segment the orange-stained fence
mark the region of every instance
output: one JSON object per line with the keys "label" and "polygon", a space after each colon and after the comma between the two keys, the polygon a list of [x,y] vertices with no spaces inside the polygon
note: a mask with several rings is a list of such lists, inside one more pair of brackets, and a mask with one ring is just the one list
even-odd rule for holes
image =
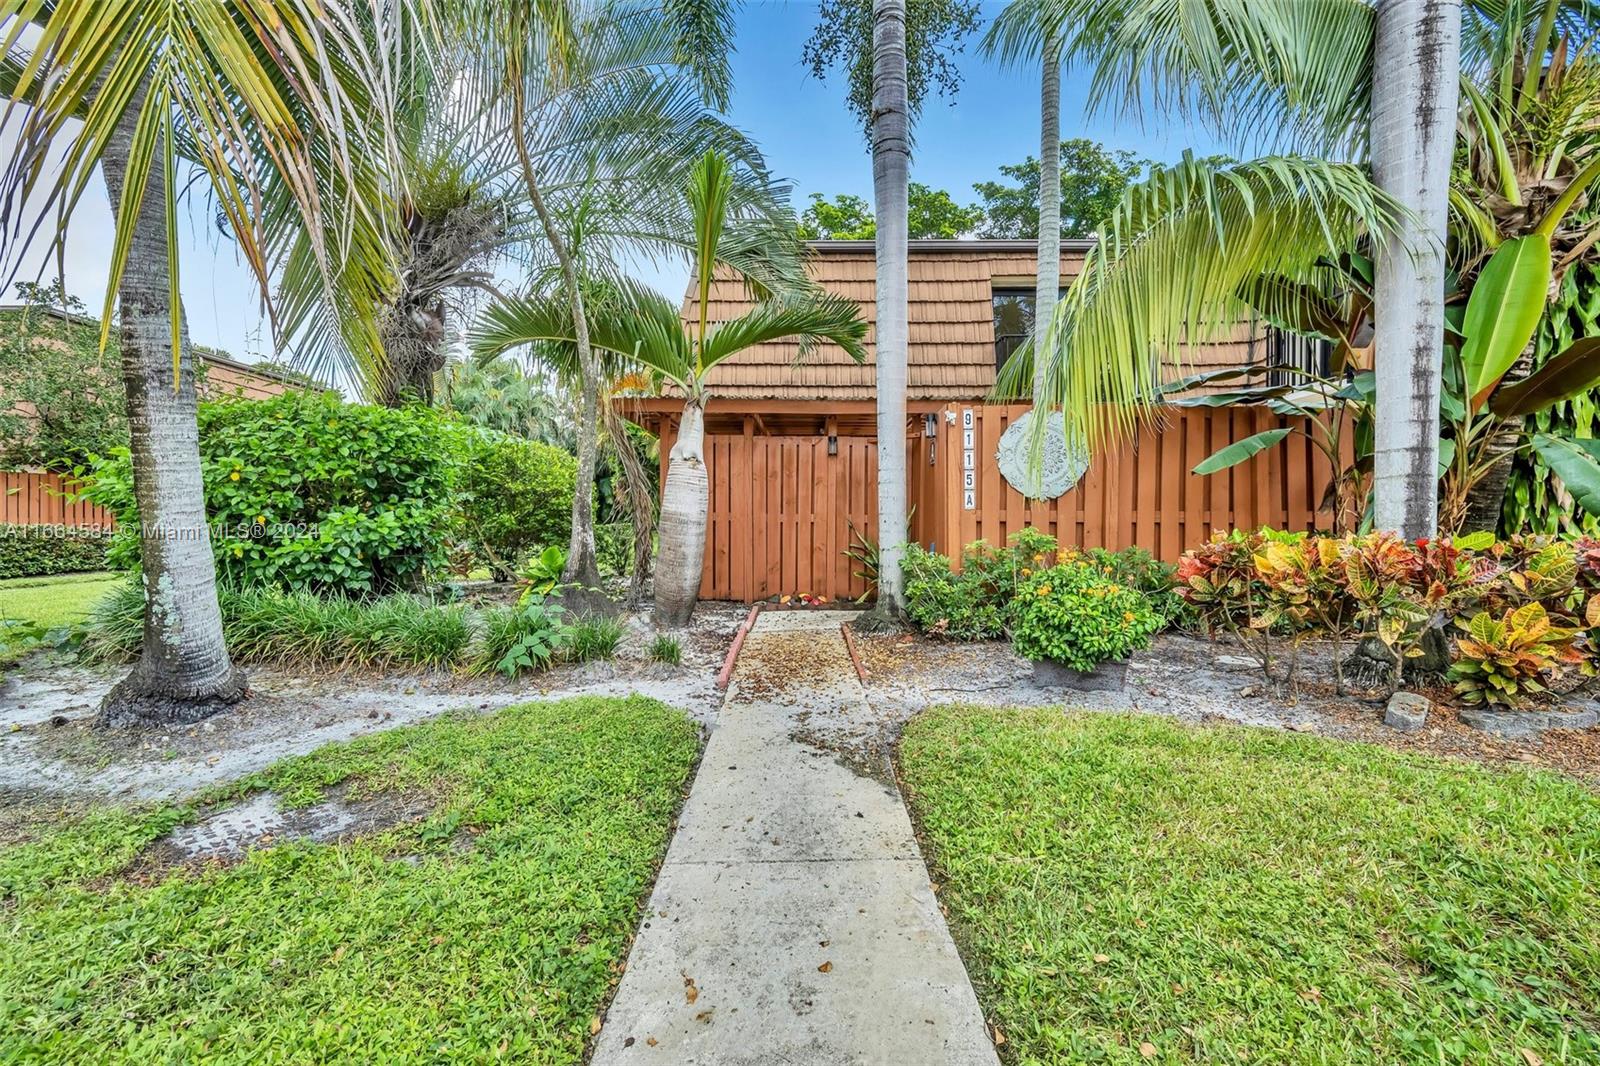
{"label": "orange-stained fence", "polygon": [[110,511],[88,501],[72,499],[66,482],[56,473],[22,472],[0,472],[0,524],[39,525],[60,525],[107,528],[115,524]]}
{"label": "orange-stained fence", "polygon": [[[1001,433],[1029,407],[954,404],[934,413],[932,437],[922,416],[911,418],[906,439],[910,536],[921,544],[953,556],[979,538],[997,545],[1029,525],[1053,535],[1061,544],[1116,549],[1138,544],[1168,562],[1208,538],[1213,530],[1268,525],[1293,529],[1327,528],[1332,516],[1318,511],[1332,473],[1323,453],[1300,433],[1228,470],[1208,476],[1193,475],[1192,468],[1218,448],[1266,429],[1299,423],[1254,407],[1173,408],[1134,439],[1097,455],[1079,484],[1054,501],[1029,502],[1003,479],[995,459]],[[835,600],[859,596],[867,588],[856,563],[844,554],[852,545],[852,527],[876,541],[877,442],[865,436],[811,436],[765,435],[748,431],[742,434],[707,434],[705,446],[711,490],[702,598],[751,602],[775,596],[807,593]],[[974,465],[970,507],[963,477],[964,412],[972,411]],[[663,463],[673,440],[668,430],[661,443]]]}
{"label": "orange-stained fence", "polygon": [[[937,417],[936,436],[921,440],[919,463],[944,474],[911,478],[916,506],[911,533],[919,542],[953,556],[964,546],[981,539],[998,546],[1023,527],[1034,527],[1052,535],[1063,545],[1117,550],[1137,544],[1169,563],[1219,530],[1269,526],[1298,530],[1330,527],[1332,513],[1319,511],[1333,472],[1323,452],[1302,433],[1290,433],[1284,441],[1227,470],[1204,476],[1191,473],[1194,467],[1218,449],[1268,429],[1304,425],[1303,419],[1280,416],[1260,407],[1168,408],[1157,422],[1140,430],[1134,439],[1098,452],[1079,483],[1056,500],[1030,501],[1005,481],[995,460],[1001,435],[1029,406],[951,405]],[[975,464],[971,501],[966,498],[963,477],[964,415],[972,412]]]}

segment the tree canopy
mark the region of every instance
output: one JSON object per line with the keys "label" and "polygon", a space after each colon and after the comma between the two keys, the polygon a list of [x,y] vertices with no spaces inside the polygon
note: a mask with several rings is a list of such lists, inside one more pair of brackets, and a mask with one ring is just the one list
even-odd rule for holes
{"label": "tree canopy", "polygon": [[[976,204],[960,205],[947,191],[934,189],[924,184],[913,182],[909,184],[909,235],[911,239],[954,239],[974,234],[984,220],[984,210]],[[870,205],[865,199],[849,194],[839,194],[830,199],[817,192],[810,196],[812,202],[801,216],[800,229],[804,239],[874,239],[877,226]]]}
{"label": "tree canopy", "polygon": [[[999,167],[1001,179],[974,184],[981,202],[962,205],[949,193],[915,181],[909,184],[909,236],[913,239],[952,239],[971,236],[1008,239],[1032,239],[1038,234],[1040,162],[1030,155],[1023,162]],[[1061,156],[1061,237],[1082,238],[1093,235],[1097,224],[1113,215],[1125,192],[1151,164],[1131,151],[1110,149],[1095,141],[1081,138],[1063,141]],[[870,203],[857,195],[813,193],[799,223],[804,239],[872,239],[877,231]]]}
{"label": "tree canopy", "polygon": [[[1090,236],[1100,222],[1111,216],[1128,187],[1151,163],[1126,150],[1113,150],[1086,138],[1063,140],[1061,147],[1061,238],[1084,238]],[[984,220],[980,233],[987,238],[1033,238],[1039,230],[1040,161],[1030,155],[1021,163],[999,167],[1003,180],[975,183],[974,188],[981,198]]]}
{"label": "tree canopy", "polygon": [[[931,89],[946,97],[954,97],[962,80],[954,58],[963,51],[965,38],[978,29],[981,18],[978,0],[918,0],[907,5],[906,34],[908,98],[913,121]],[[864,130],[870,125],[873,53],[873,0],[820,0],[817,24],[803,47],[802,62],[818,80],[825,79],[831,68],[841,68],[848,82],[847,106],[860,120]]]}

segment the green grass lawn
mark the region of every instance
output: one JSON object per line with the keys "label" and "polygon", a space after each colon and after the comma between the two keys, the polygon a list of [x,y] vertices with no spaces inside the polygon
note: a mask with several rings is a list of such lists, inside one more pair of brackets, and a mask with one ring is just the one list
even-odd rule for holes
{"label": "green grass lawn", "polygon": [[0,580],[0,619],[35,622],[47,628],[81,622],[88,614],[90,609],[112,588],[127,580],[127,574],[106,572],[91,572],[38,578],[23,578]]}
{"label": "green grass lawn", "polygon": [[154,879],[127,875],[143,848],[195,814],[195,808],[98,809],[76,824],[0,852],[0,1061],[410,1062],[485,1061],[576,1063],[625,950],[699,747],[698,731],[684,715],[657,702],[637,697],[531,704],[483,717],[451,717],[362,739],[280,764],[234,788],[234,796],[267,787],[302,805],[343,781],[347,795],[421,793],[436,801],[430,816],[342,845],[298,843],[257,850],[237,865],[181,870]]}
{"label": "green grass lawn", "polygon": [[1269,730],[1187,728],[1161,718],[943,708],[910,722],[900,748],[902,779],[966,962],[1010,1062],[1509,1063],[1600,1063],[1600,797],[1573,781],[1542,773],[1505,772]]}

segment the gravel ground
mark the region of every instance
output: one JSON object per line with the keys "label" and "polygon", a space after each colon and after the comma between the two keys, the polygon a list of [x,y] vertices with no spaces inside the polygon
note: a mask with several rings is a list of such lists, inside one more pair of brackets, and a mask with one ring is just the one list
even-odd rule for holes
{"label": "gravel ground", "polygon": [[[1305,681],[1293,700],[1271,687],[1239,647],[1181,634],[1164,634],[1131,661],[1126,685],[1121,692],[1075,692],[1035,682],[1031,663],[1017,656],[1005,642],[958,644],[930,640],[916,635],[855,637],[875,718],[870,727],[892,740],[906,720],[929,706],[953,703],[1005,706],[1065,705],[1077,709],[1139,711],[1168,715],[1192,723],[1222,722],[1286,729],[1477,761],[1545,766],[1600,783],[1600,728],[1550,731],[1538,739],[1514,740],[1497,737],[1463,726],[1449,707],[1437,702],[1422,732],[1407,735],[1384,725],[1384,693],[1334,694],[1331,649],[1327,646],[1308,646],[1302,654],[1301,678],[1330,678],[1328,683]],[[1447,686],[1425,692],[1438,702],[1448,696]]]}
{"label": "gravel ground", "polygon": [[644,616],[627,617],[625,638],[614,661],[565,665],[517,679],[439,673],[408,675],[332,674],[313,676],[263,667],[250,668],[251,696],[230,710],[189,728],[100,731],[90,727],[99,700],[125,670],[90,668],[40,654],[0,683],[0,821],[28,821],[36,812],[100,798],[144,800],[184,795],[259,770],[288,755],[306,753],[325,744],[420,721],[451,710],[486,711],[535,699],[583,695],[646,695],[683,709],[703,725],[712,723],[722,698],[714,682],[735,630],[748,609],[736,604],[702,604],[683,638],[683,663],[675,668],[649,661],[646,650],[655,633]]}

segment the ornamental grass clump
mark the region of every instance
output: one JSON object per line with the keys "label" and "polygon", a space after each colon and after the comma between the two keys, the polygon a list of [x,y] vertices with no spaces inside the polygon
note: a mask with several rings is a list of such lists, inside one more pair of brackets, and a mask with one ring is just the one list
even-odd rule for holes
{"label": "ornamental grass clump", "polygon": [[1112,580],[1099,568],[1084,562],[1068,562],[1033,573],[1019,589],[1015,600],[1013,638],[1017,652],[1030,660],[1054,662],[1086,674],[1103,662],[1124,659],[1134,651],[1147,647],[1151,636],[1161,628],[1163,621],[1141,592]]}

